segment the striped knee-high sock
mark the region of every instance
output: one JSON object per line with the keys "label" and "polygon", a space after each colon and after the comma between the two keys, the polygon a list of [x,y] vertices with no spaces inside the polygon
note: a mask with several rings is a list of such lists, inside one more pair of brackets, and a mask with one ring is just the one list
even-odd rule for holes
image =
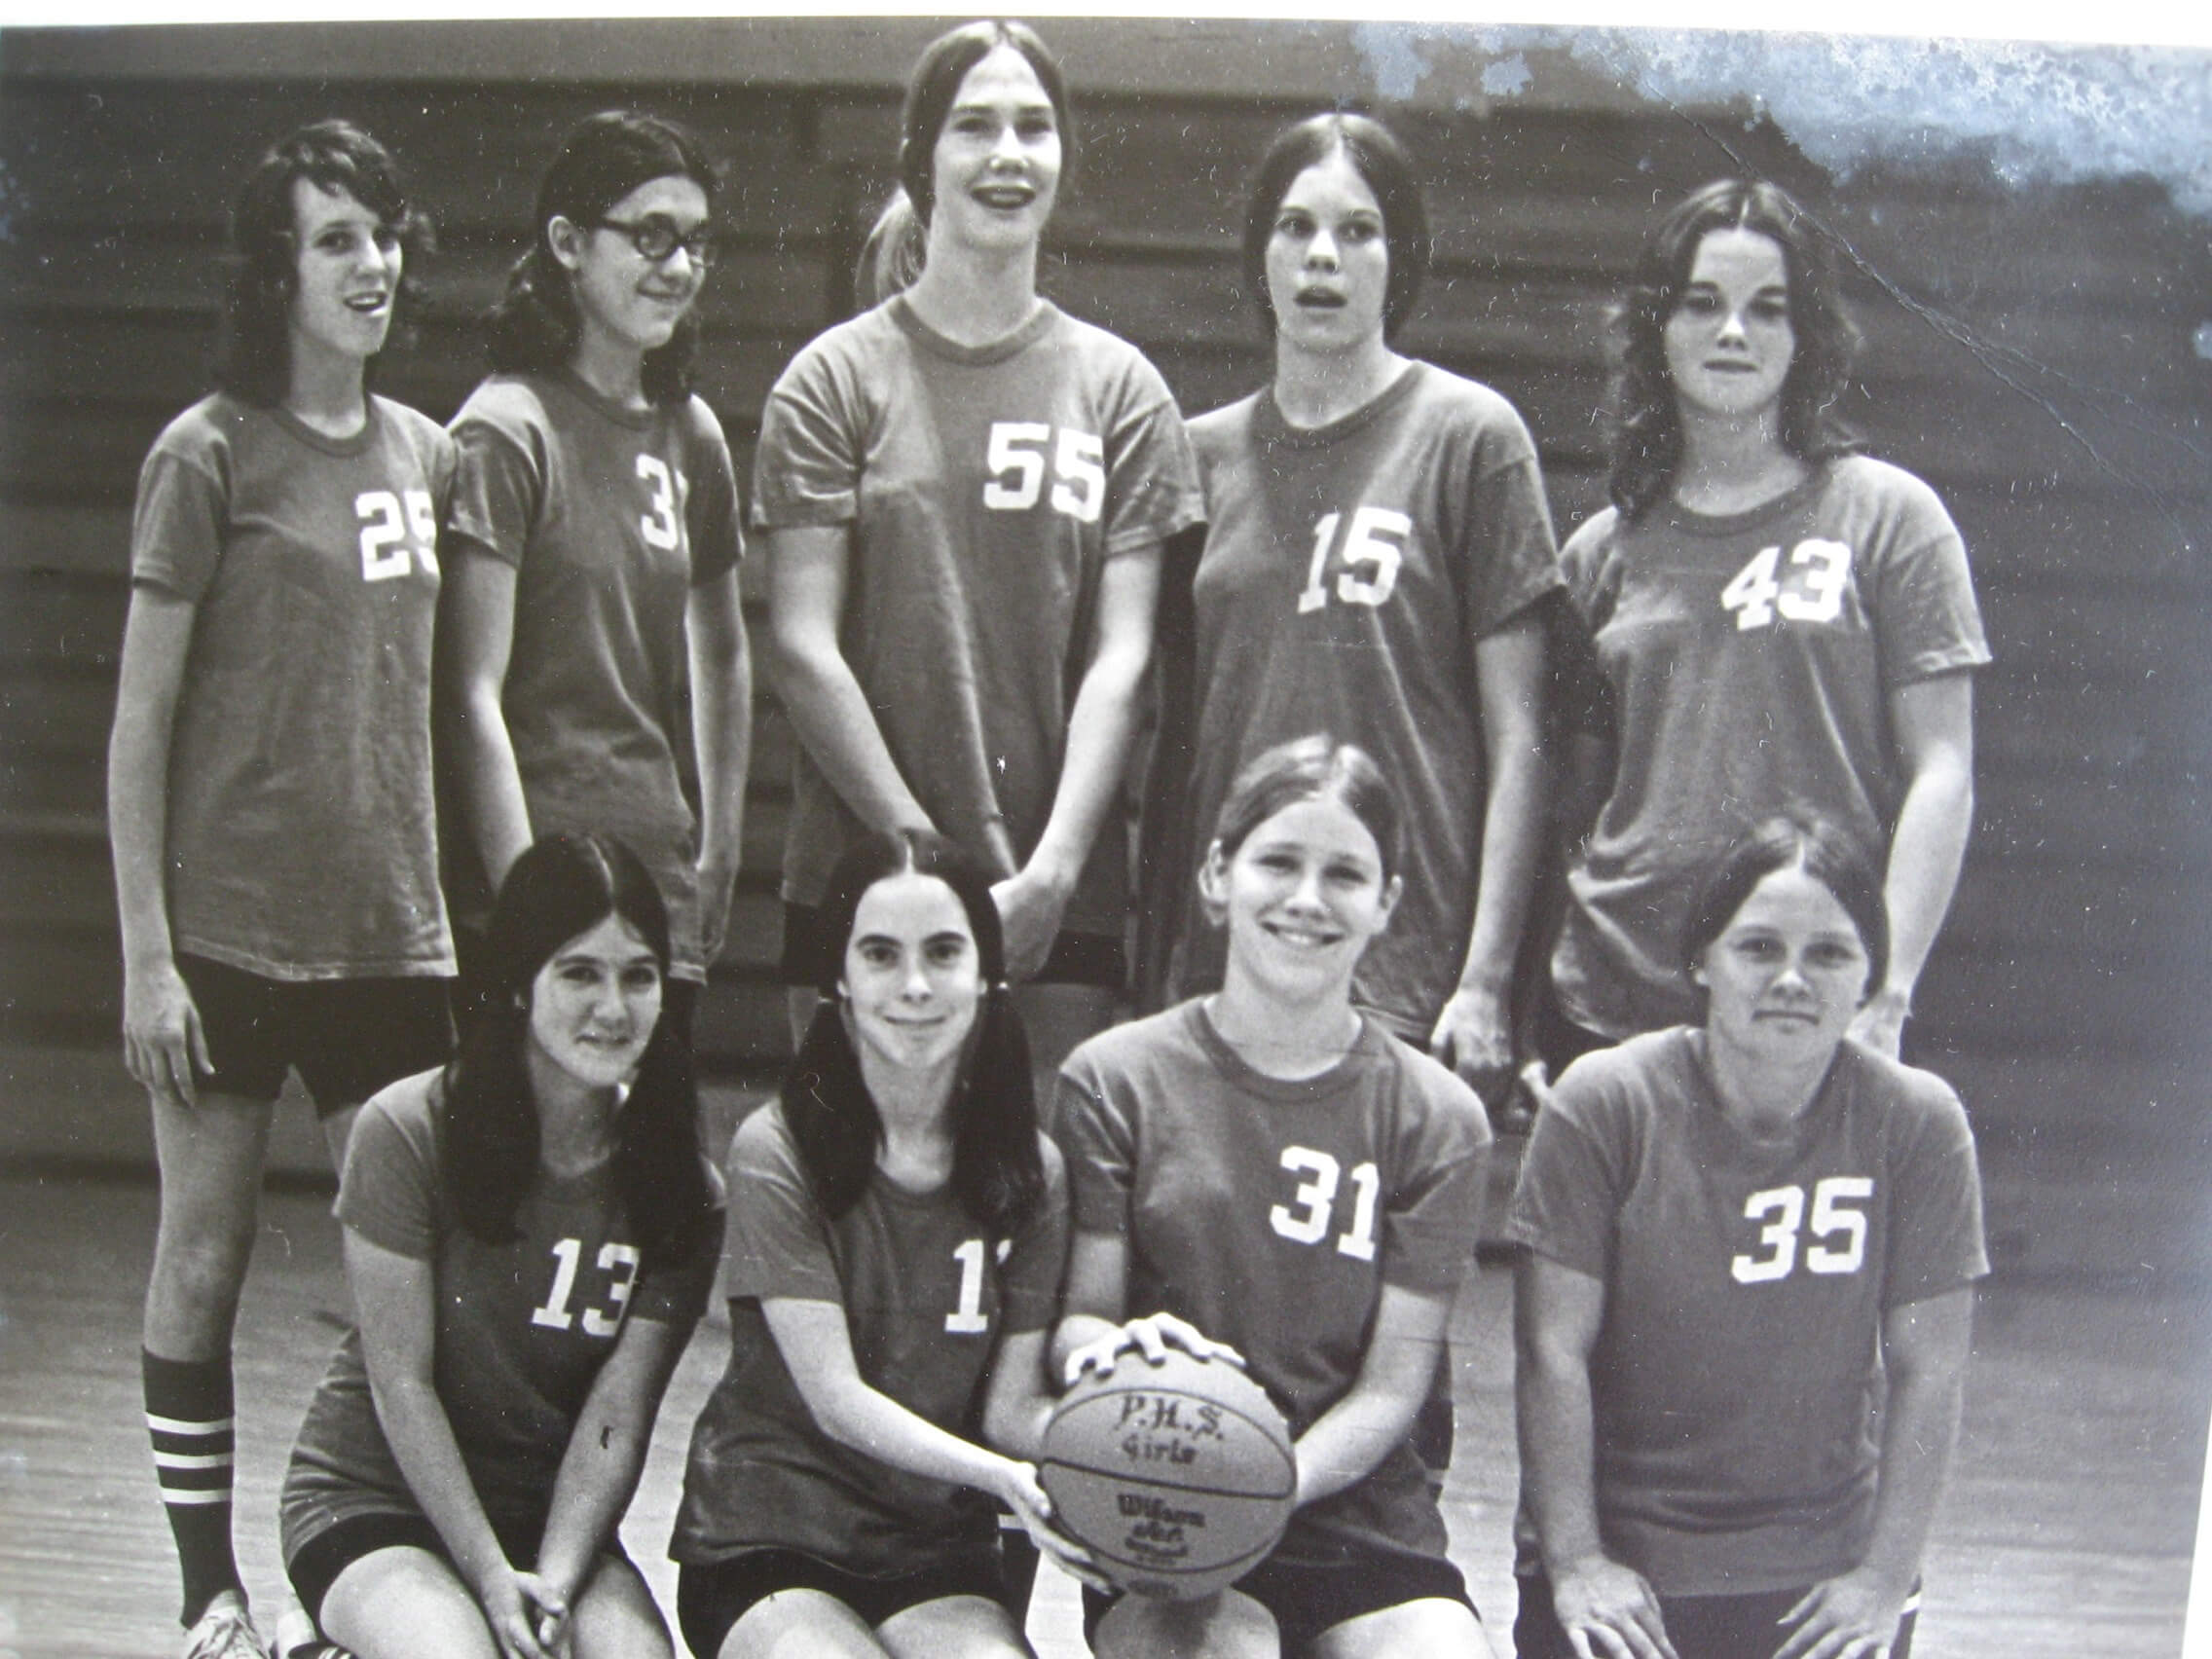
{"label": "striped knee-high sock", "polygon": [[235,1429],[232,1364],[229,1355],[200,1363],[172,1361],[142,1350],[142,1371],[146,1417],[157,1475],[179,1558],[185,1593],[181,1622],[189,1628],[218,1593],[240,1587],[232,1545]]}

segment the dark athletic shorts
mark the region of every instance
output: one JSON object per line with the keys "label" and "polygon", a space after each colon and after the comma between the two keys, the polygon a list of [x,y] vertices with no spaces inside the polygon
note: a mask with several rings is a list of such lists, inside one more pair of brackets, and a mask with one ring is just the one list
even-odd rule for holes
{"label": "dark athletic shorts", "polygon": [[[1276,1622],[1284,1659],[1295,1659],[1325,1632],[1350,1619],[1422,1599],[1445,1599],[1464,1605],[1478,1617],[1459,1569],[1448,1561],[1365,1548],[1330,1564],[1289,1564],[1272,1558],[1235,1582],[1233,1588],[1264,1605]],[[1085,1639],[1094,1643],[1099,1622],[1118,1598],[1083,1587]]]}
{"label": "dark athletic shorts", "polygon": [[[1661,1616],[1678,1659],[1770,1659],[1790,1633],[1778,1621],[1810,1588],[1804,1587],[1752,1594],[1660,1598]],[[1574,1650],[1556,1614],[1550,1578],[1540,1572],[1517,1579],[1520,1599],[1515,1627],[1515,1650],[1520,1659],[1574,1659]],[[1891,1659],[1909,1659],[1920,1602],[1920,1586],[1916,1583],[1906,1602],[1891,1650]]]}
{"label": "dark athletic shorts", "polygon": [[[453,1567],[453,1560],[432,1524],[420,1514],[373,1513],[340,1521],[310,1538],[287,1562],[287,1572],[301,1604],[319,1627],[324,1600],[339,1576],[355,1562],[382,1549],[406,1545],[422,1549]],[[535,1563],[543,1530],[543,1522],[528,1525],[502,1524],[495,1518],[492,1528],[509,1561],[519,1567]],[[600,1554],[629,1562],[618,1535],[609,1538]]]}
{"label": "dark athletic shorts", "polygon": [[751,1550],[721,1563],[680,1566],[677,1608],[679,1625],[691,1653],[713,1659],[739,1619],[758,1603],[779,1592],[800,1589],[818,1591],[846,1604],[871,1631],[906,1608],[953,1596],[973,1595],[1006,1605],[1018,1627],[1022,1616],[1011,1606],[996,1542],[913,1573],[876,1579],[850,1573],[804,1552],[776,1548]]}
{"label": "dark athletic shorts", "polygon": [[[1121,992],[1126,981],[1126,954],[1119,936],[1061,931],[1034,983],[1085,985]],[[824,939],[820,907],[786,902],[784,905],[784,944],[778,967],[778,981],[788,986],[812,987],[833,981],[841,969],[844,940]]]}
{"label": "dark athletic shorts", "polygon": [[176,963],[198,1009],[213,1065],[213,1074],[199,1081],[202,1088],[259,1101],[275,1101],[289,1069],[297,1069],[321,1117],[360,1103],[392,1081],[440,1065],[452,1052],[452,1028],[448,1014],[449,981],[442,977],[368,977],[281,982],[202,957],[182,954]]}

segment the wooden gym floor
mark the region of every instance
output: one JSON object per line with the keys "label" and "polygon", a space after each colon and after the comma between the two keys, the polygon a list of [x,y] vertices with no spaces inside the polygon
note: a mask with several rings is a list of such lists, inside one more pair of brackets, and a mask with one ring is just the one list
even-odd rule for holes
{"label": "wooden gym floor", "polygon": [[[2169,1658],[2179,1652],[2212,1382],[2212,1277],[2200,1262],[2178,1272],[2083,1272],[2025,1251],[2004,1218],[2070,1178],[2067,1163],[1984,1148],[2002,1271],[1982,1295],[1961,1451],[1926,1566],[1927,1601],[1916,1651],[1923,1659]],[[0,1659],[114,1659],[174,1652],[176,1577],[140,1424],[136,1331],[156,1215],[153,1183],[129,1165],[7,1155],[0,1145]],[[292,1435],[338,1334],[345,1294],[327,1194],[295,1179],[268,1196],[239,1337],[240,1561],[257,1606],[272,1623],[281,1586],[273,1505]],[[1446,1494],[1455,1546],[1503,1659],[1513,1609],[1508,1533],[1513,1496],[1509,1274],[1488,1266],[1471,1282],[1456,1320],[1459,1454]],[[689,1424],[721,1364],[722,1331],[703,1326],[675,1382],[625,1539],[669,1606],[675,1575],[663,1557]],[[1064,1579],[1042,1591],[1031,1627],[1043,1659],[1081,1656],[1075,1599]],[[2202,1187],[2160,1195],[2151,1188],[2113,1196],[2122,1210],[2201,1215]]]}

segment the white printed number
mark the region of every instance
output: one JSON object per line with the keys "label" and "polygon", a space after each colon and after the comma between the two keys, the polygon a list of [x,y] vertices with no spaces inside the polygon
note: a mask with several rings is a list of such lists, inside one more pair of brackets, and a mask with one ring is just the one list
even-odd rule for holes
{"label": "white printed number", "polygon": [[[1379,607],[1390,597],[1403,558],[1402,541],[1412,533],[1412,520],[1402,512],[1364,504],[1355,510],[1342,552],[1342,561],[1347,568],[1337,578],[1334,595],[1343,603]],[[1301,614],[1324,608],[1331,594],[1323,578],[1341,515],[1333,510],[1314,525],[1312,553],[1306,585],[1299,595],[1298,609]],[[1354,572],[1364,567],[1372,572],[1364,577]]]}
{"label": "white printed number", "polygon": [[681,512],[688,482],[680,470],[673,473],[664,460],[649,454],[640,454],[636,459],[636,473],[648,485],[650,512],[640,519],[641,532],[647,545],[664,550],[676,550],[681,544]]}
{"label": "white printed number", "polygon": [[986,465],[992,476],[983,486],[983,504],[994,511],[1021,511],[1034,506],[1043,493],[1047,470],[1046,450],[1051,450],[1053,479],[1049,503],[1055,510],[1084,523],[1098,523],[1103,509],[1106,486],[1102,441],[1098,436],[1072,428],[1059,428],[1055,442],[1052,427],[1041,423],[1001,422],[992,424],[987,442]]}
{"label": "white printed number", "polygon": [[[950,1334],[980,1334],[989,1331],[989,1319],[982,1307],[986,1244],[982,1238],[972,1238],[962,1242],[952,1253],[961,1268],[961,1279],[956,1309],[945,1316],[944,1329]],[[1012,1239],[1001,1239],[996,1246],[995,1260],[1003,1265],[1011,1251]]]}
{"label": "white printed number", "polygon": [[[1270,1223],[1278,1235],[1300,1244],[1315,1244],[1326,1236],[1342,1174],[1340,1162],[1327,1153],[1295,1146],[1284,1149],[1279,1164],[1294,1175],[1310,1176],[1297,1187],[1288,1205],[1276,1203],[1270,1210]],[[1354,1189],[1352,1214],[1345,1233],[1336,1241],[1337,1252],[1363,1261],[1373,1261],[1376,1253],[1376,1217],[1380,1181],[1376,1164],[1365,1161],[1348,1171]]]}
{"label": "white printed number", "polygon": [[[1854,1273],[1863,1265],[1867,1224],[1863,1210],[1852,1206],[1873,1197],[1873,1180],[1864,1176],[1837,1176],[1823,1179],[1814,1186],[1809,1230],[1817,1241],[1804,1251],[1804,1267],[1814,1274],[1836,1275]],[[1763,1223],[1757,1242],[1766,1255],[1734,1255],[1730,1265],[1732,1277],[1743,1285],[1787,1279],[1796,1266],[1800,1227],[1805,1219],[1805,1195],[1802,1187],[1790,1186],[1753,1193],[1745,1200],[1745,1219]]]}
{"label": "white printed number", "polygon": [[1843,594],[1851,576],[1852,550],[1846,543],[1815,538],[1799,542],[1790,552],[1788,570],[1781,570],[1781,547],[1772,545],[1760,551],[1726,584],[1719,598],[1724,610],[1734,612],[1739,632],[1767,627],[1779,615],[1786,620],[1815,623],[1833,621],[1841,612]]}
{"label": "white printed number", "polygon": [[363,492],[353,502],[362,525],[359,539],[363,580],[371,583],[404,576],[414,564],[433,578],[440,572],[435,553],[437,531],[434,503],[427,491],[411,489],[398,496],[389,491]]}
{"label": "white printed number", "polygon": [[[612,1338],[620,1327],[641,1260],[637,1248],[627,1243],[609,1241],[603,1244],[597,1256],[598,1270],[612,1275],[606,1290],[607,1309],[587,1308],[581,1313],[582,1330],[589,1336]],[[574,1290],[582,1246],[579,1238],[563,1238],[550,1246],[556,1262],[553,1284],[544,1304],[532,1310],[533,1324],[568,1331],[575,1321],[568,1307]]]}

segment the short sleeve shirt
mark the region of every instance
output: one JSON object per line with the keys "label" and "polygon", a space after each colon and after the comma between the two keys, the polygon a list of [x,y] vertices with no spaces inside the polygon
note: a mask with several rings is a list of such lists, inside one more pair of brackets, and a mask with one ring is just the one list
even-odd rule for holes
{"label": "short sleeve shirt", "polygon": [[1990,660],[1961,537],[1933,491],[1908,473],[1866,457],[1846,457],[1820,467],[1796,490],[1749,513],[1712,518],[1662,501],[1635,524],[1607,508],[1571,537],[1563,557],[1571,596],[1590,626],[1617,725],[1615,780],[1584,852],[1569,867],[1570,904],[1553,965],[1563,1009],[1577,1023],[1614,1039],[1698,1018],[1702,1010],[1678,969],[1678,938],[1698,874],[1749,825],[1791,805],[1833,819],[1875,848],[1887,846],[1902,794],[1888,702],[1896,688]]}
{"label": "short sleeve shirt", "polygon": [[[734,472],[719,424],[702,399],[630,412],[566,375],[492,375],[473,391],[453,422],[461,471],[448,541],[466,555],[493,557],[515,568],[515,610],[502,707],[535,835],[593,829],[614,834],[636,851],[652,872],[670,911],[675,974],[694,980],[705,975],[696,902],[696,762],[689,719],[688,595],[691,588],[724,577],[743,553]],[[457,910],[468,921],[488,914],[489,893],[473,839],[456,812],[446,842]]]}
{"label": "short sleeve shirt", "polygon": [[[903,777],[936,827],[1011,876],[1036,847],[1059,785],[1071,708],[1085,673],[1104,562],[1156,544],[1202,517],[1195,465],[1179,415],[1161,377],[1134,348],[1046,304],[1012,337],[984,348],[965,348],[930,330],[901,296],[818,337],[786,370],[767,401],[756,461],[754,522],[759,529],[850,526],[849,586],[839,643]],[[794,801],[783,866],[786,899],[818,904],[831,865],[861,826],[803,748],[794,758]],[[1069,930],[1121,936],[1126,921],[1125,837],[1118,814],[1108,814],[1063,919]]]}
{"label": "short sleeve shirt", "polygon": [[217,393],[182,413],[160,436],[141,468],[132,535],[132,582],[190,602],[196,608],[171,737],[165,855],[170,926],[176,948],[279,980],[451,975],[455,962],[439,882],[430,740],[431,639],[439,586],[438,527],[454,486],[454,446],[436,424],[409,408],[372,395],[361,432],[334,440],[277,410]]}
{"label": "short sleeve shirt", "polygon": [[[393,1085],[363,1107],[352,1132],[336,1210],[345,1227],[384,1249],[431,1264],[435,1290],[434,1383],[476,1493],[495,1524],[539,1530],[551,1501],[554,1480],[593,1383],[628,1318],[688,1324],[703,1310],[715,1269],[712,1251],[703,1247],[692,1260],[647,1270],[608,1163],[577,1177],[536,1181],[517,1208],[520,1238],[497,1245],[479,1240],[459,1225],[443,1196],[435,1123],[441,1074],[431,1071]],[[421,1513],[386,1440],[369,1386],[358,1330],[346,1334],[308,1410],[279,1500],[286,1558],[330,1526],[361,1515]]]}
{"label": "short sleeve shirt", "polygon": [[[1341,1063],[1311,1080],[1273,1080],[1248,1066],[1217,1033],[1198,1000],[1094,1036],[1070,1055],[1059,1078],[1054,1132],[1067,1158],[1077,1230],[1123,1238],[1128,1248],[1127,1313],[1171,1312],[1235,1348],[1299,1435],[1352,1388],[1385,1284],[1449,1298],[1471,1261],[1477,1240],[1489,1123],[1477,1099],[1455,1076],[1369,1020]],[[1348,1546],[1441,1557],[1445,1530],[1417,1454],[1402,1443],[1353,1487],[1299,1510],[1274,1559],[1295,1563],[1339,1560]]]}
{"label": "short sleeve shirt", "polygon": [[1879,1463],[1880,1329],[1889,1309],[1964,1287],[1987,1272],[1976,1158],[1965,1111],[1942,1080],[1845,1043],[1806,1115],[1781,1138],[1757,1138],[1727,1120],[1710,1085],[1699,1032],[1677,1027],[1586,1056],[1567,1069],[1534,1129],[1510,1216],[1508,1237],[1605,1285],[1604,1320],[1590,1361],[1600,1526],[1608,1549],[1673,1596],[1731,1593],[1798,1586],[1856,1567],[1868,1546]]}
{"label": "short sleeve shirt", "polygon": [[995,1236],[972,1218],[949,1186],[925,1195],[909,1192],[877,1175],[851,1210],[831,1221],[816,1198],[778,1103],[761,1108],[740,1125],[730,1150],[725,1282],[732,1306],[730,1362],[695,1425],[670,1554],[677,1562],[707,1565],[761,1548],[795,1549],[865,1578],[907,1574],[993,1542],[996,1523],[991,1500],[977,1492],[905,1471],[834,1440],[820,1428],[790,1374],[760,1308],[770,1297],[824,1302],[841,1307],[862,1381],[939,1427],[978,1440],[985,1388],[1001,1342],[1007,1335],[1047,1329],[1054,1317],[1067,1239],[1067,1192],[1057,1149],[1042,1143],[1048,1188],[1033,1219],[1014,1236]]}
{"label": "short sleeve shirt", "polygon": [[[1477,645],[1561,583],[1534,445],[1516,411],[1491,388],[1417,361],[1369,405],[1324,427],[1301,431],[1284,422],[1270,390],[1200,418],[1191,425],[1205,490],[1209,530],[1195,580],[1198,709],[1190,846],[1202,851],[1235,775],[1266,748],[1320,731],[1367,750],[1401,791],[1409,832],[1404,896],[1388,929],[1360,959],[1353,997],[1408,1040],[1424,1045],[1464,966],[1478,886],[1487,761],[1475,663]],[[1176,984],[1186,997],[1220,984],[1223,938],[1199,916],[1191,871],[1169,872],[1182,913]]]}

